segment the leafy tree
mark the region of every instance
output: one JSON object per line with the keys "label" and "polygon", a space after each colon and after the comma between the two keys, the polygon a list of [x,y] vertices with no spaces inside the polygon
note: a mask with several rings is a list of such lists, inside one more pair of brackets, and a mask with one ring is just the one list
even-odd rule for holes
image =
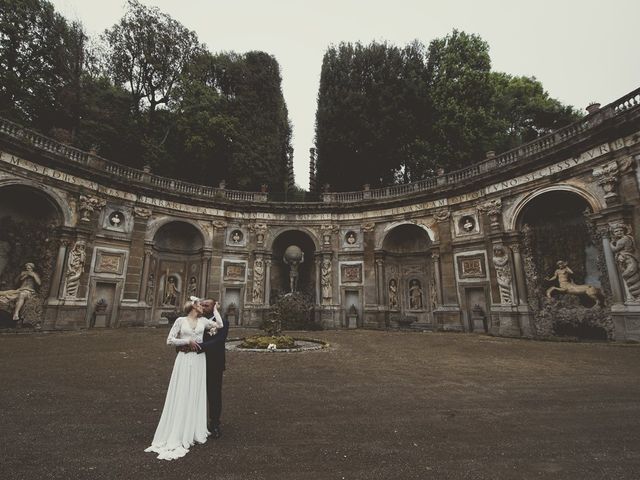
{"label": "leafy tree", "polygon": [[215,57],[214,78],[210,83],[217,87],[224,100],[222,104],[223,112],[236,119],[238,127],[234,139],[235,144],[227,172],[227,183],[230,187],[249,190],[256,190],[267,184],[272,191],[283,191],[288,180],[287,173],[287,163],[292,155],[291,140],[291,127],[286,106],[282,92],[280,70],[277,60],[272,56],[264,52],[254,51],[242,55],[232,54],[222,54]]}
{"label": "leafy tree", "polygon": [[143,154],[140,139],[143,133],[138,121],[132,114],[130,108],[130,98],[128,93],[120,87],[115,86],[105,77],[96,77],[85,75],[82,82],[83,86],[80,99],[81,109],[81,116],[76,137],[76,145],[84,149],[95,149],[103,157],[128,165],[139,167],[143,166],[142,156]]}
{"label": "leafy tree", "polygon": [[572,109],[549,97],[539,82],[533,79],[492,72],[488,45],[478,36],[455,30],[445,37],[433,40],[427,48],[417,41],[401,49],[384,43],[350,44],[329,47],[323,59],[316,117],[317,180],[320,185],[330,183],[332,190],[358,190],[365,183],[376,186],[414,181],[434,175],[441,168],[451,171],[483,159],[487,150],[504,150],[573,121],[577,115]]}
{"label": "leafy tree", "polygon": [[492,86],[490,72],[490,60],[488,44],[479,37],[454,30],[451,34],[441,39],[435,39],[430,43],[427,54],[427,73],[429,80],[429,93],[434,107],[434,120],[431,126],[428,144],[428,154],[434,164],[449,170],[460,168],[480,159],[489,148],[494,126],[492,103]]}
{"label": "leafy tree", "polygon": [[193,60],[187,69],[176,92],[177,98],[172,106],[175,119],[175,128],[169,138],[169,148],[181,171],[169,172],[190,181],[216,186],[221,180],[228,178],[229,168],[237,143],[239,124],[238,119],[228,113],[225,105],[226,99],[221,93],[217,84],[219,80],[216,74],[218,67],[217,58],[208,52],[203,52]]}
{"label": "leafy tree", "polygon": [[106,55],[109,74],[115,84],[124,86],[130,91],[133,107],[140,109],[143,99],[148,106],[149,122],[152,126],[157,106],[167,105],[172,98],[172,93],[186,67],[200,48],[196,33],[184,27],[181,23],[154,7],[146,7],[136,0],[128,0],[127,11],[119,23],[104,32],[104,40],[108,47]]}
{"label": "leafy tree", "polygon": [[330,47],[324,56],[321,74],[316,121],[316,144],[318,159],[318,180],[321,184],[330,183],[335,190],[352,189],[356,181],[377,186],[393,182],[397,172],[402,168],[408,177],[414,170],[412,162],[420,155],[421,134],[420,125],[429,114],[428,99],[425,94],[426,88],[422,48],[417,42],[402,49],[383,43],[374,43],[368,45],[343,43],[336,47]]}
{"label": "leafy tree", "polygon": [[495,149],[499,151],[507,150],[529,141],[572,122],[579,118],[579,113],[571,107],[563,105],[557,100],[550,98],[540,82],[534,77],[516,77],[500,72],[492,72],[491,77],[494,93],[493,103],[494,107],[494,117],[498,127],[494,141]]}
{"label": "leafy tree", "polygon": [[79,24],[70,24],[55,11],[51,3],[41,0],[0,0],[0,115],[48,132],[54,127],[72,129],[77,121],[83,46],[85,37]]}

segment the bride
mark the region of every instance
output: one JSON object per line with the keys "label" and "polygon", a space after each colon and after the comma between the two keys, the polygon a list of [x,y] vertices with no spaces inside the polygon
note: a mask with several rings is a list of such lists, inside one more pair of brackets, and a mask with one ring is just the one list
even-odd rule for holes
{"label": "bride", "polygon": [[179,351],[176,357],[161,417],[151,445],[144,451],[158,453],[158,459],[170,460],[183,457],[194,443],[204,443],[208,437],[207,424],[206,361],[205,355],[198,355],[199,345],[203,340],[203,333],[207,328],[213,336],[218,329],[223,327],[222,319],[215,304],[214,310],[215,321],[202,317],[203,309],[198,298],[191,296],[184,306],[185,316],[177,318],[167,338],[167,344],[189,351]]}

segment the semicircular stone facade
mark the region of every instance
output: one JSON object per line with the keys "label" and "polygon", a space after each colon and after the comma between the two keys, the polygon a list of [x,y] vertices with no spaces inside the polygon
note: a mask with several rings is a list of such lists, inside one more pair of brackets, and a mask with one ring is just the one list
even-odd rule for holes
{"label": "semicircular stone facade", "polygon": [[639,230],[640,88],[562,129],[506,153],[488,158],[468,168],[419,182],[374,190],[324,194],[318,203],[270,203],[267,193],[242,192],[185,183],[127,167],[56,142],[5,120],[0,120],[0,319],[6,324],[17,321],[39,324],[44,329],[154,325],[169,322],[190,295],[220,299],[233,325],[259,326],[278,296],[297,290],[311,299],[315,321],[327,328],[401,328],[479,332],[513,336],[540,337],[554,335],[640,341],[640,257],[635,245]]}

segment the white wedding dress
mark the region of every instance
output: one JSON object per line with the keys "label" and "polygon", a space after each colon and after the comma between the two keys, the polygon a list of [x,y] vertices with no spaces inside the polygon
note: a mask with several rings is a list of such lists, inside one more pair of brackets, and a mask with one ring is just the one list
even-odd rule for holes
{"label": "white wedding dress", "polygon": [[[207,428],[206,355],[194,352],[178,352],[175,360],[162,414],[151,445],[145,452],[158,452],[158,459],[171,460],[183,457],[194,443],[204,443],[209,435]],[[205,329],[213,328],[212,334],[224,325],[217,310],[214,314],[215,321],[202,317],[198,318],[195,329],[191,327],[187,317],[177,318],[167,338],[167,345],[178,346],[188,345],[191,340],[202,342]]]}

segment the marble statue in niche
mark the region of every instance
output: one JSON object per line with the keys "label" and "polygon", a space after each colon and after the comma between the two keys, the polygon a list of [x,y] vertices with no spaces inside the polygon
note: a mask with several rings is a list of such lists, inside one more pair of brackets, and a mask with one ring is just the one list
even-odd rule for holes
{"label": "marble statue in niche", "polygon": [[175,276],[172,275],[167,277],[165,288],[163,296],[163,305],[168,305],[177,306],[180,293],[177,286],[177,280]]}
{"label": "marble statue in niche", "polygon": [[461,220],[460,224],[463,231],[467,233],[472,233],[475,228],[475,222],[473,218],[469,216],[464,216]]}
{"label": "marble statue in niche", "polygon": [[0,291],[0,305],[10,305],[15,302],[12,319],[15,321],[19,320],[21,311],[26,301],[36,293],[36,289],[41,285],[41,280],[39,276],[35,271],[35,265],[30,262],[24,264],[24,269],[16,279],[17,289],[13,290]]}
{"label": "marble statue in niche", "polygon": [[290,293],[294,293],[298,290],[299,269],[299,265],[304,262],[304,253],[297,245],[290,245],[285,251],[283,258],[284,263],[289,266]]}
{"label": "marble statue in niche", "polygon": [[595,302],[595,306],[601,306],[601,292],[597,287],[590,285],[578,285],[573,282],[572,277],[574,273],[565,261],[561,260],[557,262],[557,268],[552,277],[546,278],[547,281],[558,281],[559,285],[558,287],[553,286],[546,290],[546,295],[548,298],[552,298],[552,292],[565,293],[576,295],[584,294],[590,297]]}
{"label": "marble statue in niche", "polygon": [[409,300],[410,308],[414,310],[423,309],[423,300],[422,296],[423,294],[420,282],[416,279],[410,280],[409,293]]}
{"label": "marble statue in niche", "polygon": [[389,293],[388,291],[389,299],[389,309],[398,309],[398,288],[396,279],[391,279],[389,282]]}
{"label": "marble statue in niche", "polygon": [[119,211],[113,211],[109,216],[109,224],[114,227],[119,228],[123,227],[125,218],[123,213]]}
{"label": "marble statue in niche", "polygon": [[197,288],[197,280],[195,276],[191,276],[187,287],[187,294],[189,297],[192,296],[198,296],[197,293],[198,293]]}
{"label": "marble statue in niche", "polygon": [[232,243],[237,244],[239,244],[242,240],[243,239],[243,235],[241,231],[239,230],[234,230],[231,234],[231,239]]}
{"label": "marble statue in niche", "polygon": [[155,283],[155,277],[153,273],[150,273],[148,279],[147,283],[147,287],[145,299],[148,305],[152,305],[154,301]]}

